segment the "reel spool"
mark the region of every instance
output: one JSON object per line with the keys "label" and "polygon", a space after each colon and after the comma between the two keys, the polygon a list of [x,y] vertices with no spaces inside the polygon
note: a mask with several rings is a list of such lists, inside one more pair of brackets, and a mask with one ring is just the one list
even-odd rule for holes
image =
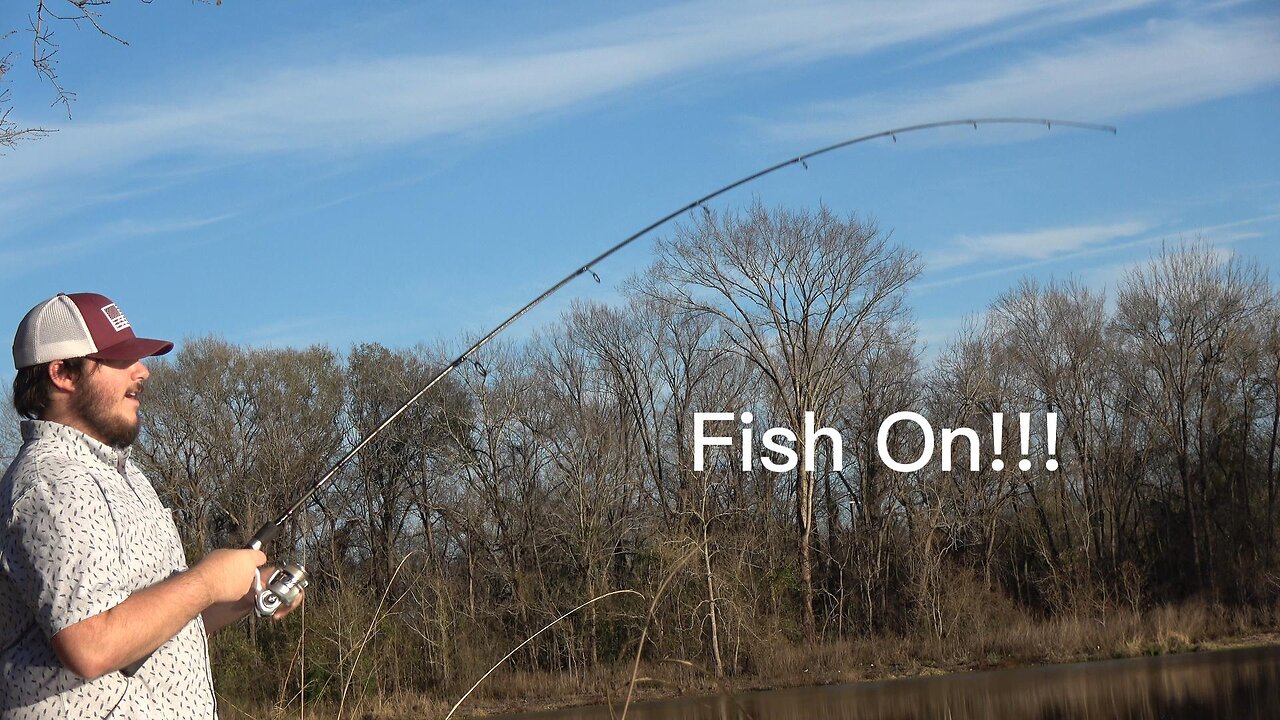
{"label": "reel spool", "polygon": [[297,563],[286,563],[273,572],[264,587],[261,581],[261,574],[256,572],[254,581],[255,601],[255,612],[260,617],[271,617],[280,607],[294,604],[302,592],[309,584],[309,576],[304,566]]}

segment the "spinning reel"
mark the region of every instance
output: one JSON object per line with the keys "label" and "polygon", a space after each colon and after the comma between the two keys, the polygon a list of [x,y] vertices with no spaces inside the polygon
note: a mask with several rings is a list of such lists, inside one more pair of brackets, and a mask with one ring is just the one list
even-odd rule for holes
{"label": "spinning reel", "polygon": [[290,562],[283,565],[273,572],[264,586],[262,580],[261,571],[255,571],[253,587],[255,598],[255,613],[260,617],[271,617],[281,606],[290,606],[295,603],[302,592],[309,584],[309,574],[303,565]]}

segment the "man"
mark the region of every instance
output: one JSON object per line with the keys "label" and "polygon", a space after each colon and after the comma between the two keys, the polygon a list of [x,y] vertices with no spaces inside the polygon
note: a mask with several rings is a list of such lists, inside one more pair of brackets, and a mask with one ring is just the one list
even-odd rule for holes
{"label": "man", "polygon": [[[247,615],[253,606],[252,582],[266,556],[258,550],[215,550],[188,570],[173,517],[129,457],[129,447],[139,434],[139,399],[149,374],[141,359],[170,352],[171,342],[136,337],[126,317],[112,301],[94,293],[61,294],[37,305],[21,321],[14,340],[14,406],[22,417],[23,444],[0,484],[0,718],[217,718],[205,636]],[[144,658],[148,658],[132,678],[119,671]]]}

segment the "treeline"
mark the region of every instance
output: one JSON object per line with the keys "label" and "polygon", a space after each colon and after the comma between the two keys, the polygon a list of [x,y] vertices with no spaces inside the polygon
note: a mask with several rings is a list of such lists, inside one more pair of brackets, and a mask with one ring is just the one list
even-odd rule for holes
{"label": "treeline", "polygon": [[[741,214],[703,216],[656,243],[654,265],[626,285],[624,303],[577,305],[526,341],[496,341],[388,428],[287,529],[274,554],[304,559],[313,576],[305,620],[232,629],[214,643],[222,693],[247,702],[288,704],[306,683],[307,697],[347,703],[374,695],[463,690],[497,659],[567,610],[610,591],[633,588],[647,597],[616,596],[551,627],[512,659],[512,667],[579,677],[625,664],[647,626],[646,658],[686,660],[713,677],[749,673],[775,648],[881,635],[929,637],[944,645],[994,613],[1092,617],[1193,599],[1244,608],[1273,608],[1277,597],[1277,436],[1280,431],[1280,305],[1265,273],[1197,244],[1166,249],[1125,276],[1112,296],[1072,281],[1017,283],[927,362],[905,299],[921,262],[866,219],[756,207]],[[328,348],[254,350],[211,338],[185,342],[174,358],[153,364],[144,399],[145,435],[139,458],[176,515],[192,555],[239,542],[275,515],[448,360],[444,349],[358,345],[343,357]],[[705,472],[693,471],[693,414],[706,411],[752,412],[756,429],[780,425],[802,432],[806,410],[844,435],[843,468],[837,471],[824,441],[813,472],[742,471],[736,447],[716,452]],[[981,437],[981,469],[889,471],[875,452],[880,421],[898,410],[917,410],[937,428],[972,427]],[[1017,469],[1018,412],[1039,417],[1027,472]],[[895,458],[918,456],[922,437],[901,425],[890,439]],[[1004,413],[1004,471],[991,470],[991,415]],[[1043,416],[1058,414],[1057,471],[1046,471]]]}

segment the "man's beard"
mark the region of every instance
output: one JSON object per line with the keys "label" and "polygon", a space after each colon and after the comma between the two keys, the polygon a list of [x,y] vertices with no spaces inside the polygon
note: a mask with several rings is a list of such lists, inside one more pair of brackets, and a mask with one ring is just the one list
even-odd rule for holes
{"label": "man's beard", "polygon": [[83,383],[85,391],[74,394],[72,407],[106,444],[118,449],[128,448],[138,437],[140,424],[135,417],[132,421],[113,415],[110,411],[121,399],[108,397],[98,384],[91,381]]}

